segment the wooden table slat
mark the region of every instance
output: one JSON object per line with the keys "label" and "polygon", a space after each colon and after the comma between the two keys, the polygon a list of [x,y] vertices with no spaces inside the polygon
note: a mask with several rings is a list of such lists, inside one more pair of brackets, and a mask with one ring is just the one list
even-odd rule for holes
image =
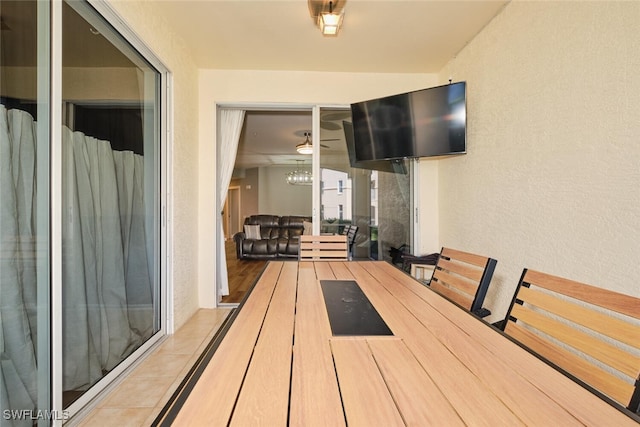
{"label": "wooden table slat", "polygon": [[292,351],[292,342],[296,297],[297,267],[296,263],[285,263],[281,273],[267,313],[231,421],[231,426],[261,426],[286,425],[288,414],[288,408]]}
{"label": "wooden table slat", "polygon": [[212,358],[182,407],[173,424],[181,426],[200,425],[208,425],[215,426],[228,424],[235,403],[265,316],[281,270],[284,262],[273,262],[268,264],[247,300]]}
{"label": "wooden table slat", "polygon": [[316,276],[318,280],[331,280],[336,278],[331,267],[332,261],[326,261],[324,262],[318,262],[314,263],[315,273],[316,271]]}
{"label": "wooden table slat", "polygon": [[438,425],[452,427],[465,425],[461,418],[448,400],[443,396],[442,392],[431,379],[403,341],[398,339],[392,340],[370,339],[368,343],[376,362],[395,401],[399,408],[406,425],[411,426]]}
{"label": "wooden table slat", "polygon": [[380,372],[365,340],[361,339],[342,339],[330,341],[332,350],[347,422],[350,427],[356,427],[360,426],[367,427],[375,425],[388,427],[399,426],[406,426]]}
{"label": "wooden table slat", "polygon": [[[305,427],[344,426],[346,424],[329,342],[331,331],[325,308],[321,301],[323,299],[314,264],[309,262],[299,262],[298,287],[295,324],[290,409],[290,425]],[[328,263],[319,263],[320,269],[328,268]]]}

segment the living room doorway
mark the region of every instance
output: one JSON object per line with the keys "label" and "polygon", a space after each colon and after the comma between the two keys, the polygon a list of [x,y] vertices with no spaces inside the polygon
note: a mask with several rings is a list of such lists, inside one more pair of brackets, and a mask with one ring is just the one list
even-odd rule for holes
{"label": "living room doorway", "polygon": [[[221,219],[224,230],[224,247],[218,246],[218,257],[221,250],[225,252],[225,261],[218,260],[217,270],[223,274],[219,264],[223,261],[227,271],[228,295],[223,295],[218,286],[218,302],[222,304],[236,304],[240,303],[246,291],[253,283],[264,267],[267,259],[238,259],[234,235],[243,231],[244,219],[252,215],[300,216],[311,217],[313,206],[311,185],[291,185],[287,182],[286,175],[296,171],[311,170],[313,156],[297,152],[296,146],[303,143],[312,132],[312,106],[308,105],[291,106],[273,105],[244,105],[229,107],[218,106],[218,111],[225,108],[244,109],[244,119],[237,145],[233,170],[227,191],[227,195]],[[218,134],[218,140],[222,141],[222,135]],[[237,215],[233,212],[237,207]]]}
{"label": "living room doorway", "polygon": [[[416,226],[414,160],[399,160],[366,165],[354,163],[348,154],[353,145],[350,108],[345,106],[270,106],[246,106],[244,121],[238,144],[233,173],[228,190],[238,188],[237,193],[229,192],[228,200],[236,193],[241,201],[237,232],[242,234],[244,219],[250,215],[303,216],[313,218],[314,233],[340,233],[349,225],[356,225],[358,229],[353,246],[353,258],[391,260],[389,253],[390,247],[413,247]],[[238,304],[261,271],[266,260],[239,258],[229,219],[230,207],[226,206],[221,221],[227,223],[225,231],[225,246],[218,249],[226,252],[225,264],[229,286],[228,296],[218,292],[218,302],[225,304]],[[286,177],[293,175],[311,174],[313,178],[311,182],[291,183]],[[310,144],[311,150],[301,153],[297,149]]]}
{"label": "living room doorway", "polygon": [[225,203],[225,207],[223,211],[225,240],[228,241],[233,239],[234,234],[240,232],[242,228],[241,205],[240,190],[240,186],[230,186],[227,194],[227,198]]}

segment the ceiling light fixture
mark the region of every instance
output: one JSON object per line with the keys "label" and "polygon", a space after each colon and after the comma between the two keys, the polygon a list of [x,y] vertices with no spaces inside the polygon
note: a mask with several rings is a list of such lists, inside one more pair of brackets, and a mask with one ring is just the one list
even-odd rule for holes
{"label": "ceiling light fixture", "polygon": [[344,16],[344,9],[338,13],[334,13],[333,8],[333,3],[331,0],[329,3],[329,12],[324,12],[320,14],[318,19],[320,28],[323,35],[328,36],[337,36],[339,31],[341,27]]}
{"label": "ceiling light fixture", "polygon": [[306,138],[304,142],[295,146],[298,153],[308,155],[313,153],[313,146],[309,138],[311,134],[309,132],[305,132],[304,135]]}

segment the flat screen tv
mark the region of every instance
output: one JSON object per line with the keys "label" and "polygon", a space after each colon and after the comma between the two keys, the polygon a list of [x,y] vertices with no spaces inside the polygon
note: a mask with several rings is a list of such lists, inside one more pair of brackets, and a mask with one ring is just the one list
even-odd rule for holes
{"label": "flat screen tv", "polygon": [[441,156],[466,153],[466,81],[351,104],[354,139],[354,161],[363,162],[386,159]]}
{"label": "flat screen tv", "polygon": [[407,169],[405,165],[405,161],[402,159],[378,160],[370,161],[355,161],[355,146],[353,130],[353,124],[347,121],[343,121],[343,127],[350,165],[352,168],[356,168],[393,173],[407,174]]}

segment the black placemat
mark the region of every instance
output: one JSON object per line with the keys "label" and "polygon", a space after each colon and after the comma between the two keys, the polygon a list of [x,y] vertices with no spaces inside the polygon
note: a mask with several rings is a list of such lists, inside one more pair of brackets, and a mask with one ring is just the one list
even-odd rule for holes
{"label": "black placemat", "polygon": [[320,280],[325,303],[333,335],[338,336],[383,335],[394,335],[358,285],[356,281],[350,280]]}

